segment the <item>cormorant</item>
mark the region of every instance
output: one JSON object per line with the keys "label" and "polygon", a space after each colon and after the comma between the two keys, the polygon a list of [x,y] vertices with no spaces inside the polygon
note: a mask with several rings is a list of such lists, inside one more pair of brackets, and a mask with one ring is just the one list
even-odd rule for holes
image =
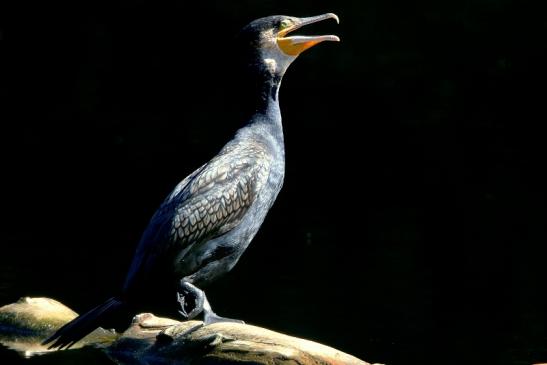
{"label": "cormorant", "polygon": [[278,96],[281,80],[287,68],[301,52],[323,41],[340,41],[335,35],[311,36],[288,36],[291,32],[305,25],[332,18],[339,22],[335,14],[329,13],[313,17],[299,18],[287,16],[271,16],[255,20],[242,29],[236,41],[236,57],[240,58],[241,74],[239,80],[246,89],[241,105],[245,124],[216,156],[181,181],[167,197],[152,217],[140,240],[122,290],[119,294],[66,324],[45,341],[52,348],[68,348],[93,330],[119,315],[133,314],[138,310],[149,310],[178,299],[181,315],[186,319],[191,319],[203,312],[204,324],[225,320],[235,321],[216,316],[201,288],[232,269],[257,232],[282,187],[285,161],[283,134]]}

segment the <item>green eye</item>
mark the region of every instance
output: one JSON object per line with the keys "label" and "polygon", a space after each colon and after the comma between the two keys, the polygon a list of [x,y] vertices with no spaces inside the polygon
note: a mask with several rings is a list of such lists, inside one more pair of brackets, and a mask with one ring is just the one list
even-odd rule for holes
{"label": "green eye", "polygon": [[288,27],[293,23],[290,20],[286,19],[284,20],[282,20],[280,25],[280,29],[283,29]]}

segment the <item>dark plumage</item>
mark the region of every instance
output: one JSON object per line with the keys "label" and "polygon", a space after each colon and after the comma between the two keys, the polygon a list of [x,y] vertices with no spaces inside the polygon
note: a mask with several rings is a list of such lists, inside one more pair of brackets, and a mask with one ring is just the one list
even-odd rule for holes
{"label": "dark plumage", "polygon": [[44,342],[52,347],[68,347],[113,317],[142,310],[151,310],[175,301],[177,292],[181,315],[188,320],[203,312],[205,324],[228,319],[219,317],[212,311],[203,291],[199,289],[232,269],[257,232],[283,184],[285,158],[282,126],[278,98],[279,85],[288,66],[303,50],[323,41],[338,41],[336,36],[288,37],[288,33],[304,25],[329,18],[338,19],[333,13],[311,18],[276,16],[259,19],[246,26],[239,35],[236,46],[241,68],[241,79],[248,92],[240,107],[246,117],[245,124],[215,157],[188,176],[175,187],[153,216],[139,243],[121,293],[65,325]]}

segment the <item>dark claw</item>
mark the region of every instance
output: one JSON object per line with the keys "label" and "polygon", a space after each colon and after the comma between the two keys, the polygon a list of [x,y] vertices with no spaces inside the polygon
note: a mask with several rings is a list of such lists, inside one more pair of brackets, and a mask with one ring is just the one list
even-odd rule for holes
{"label": "dark claw", "polygon": [[186,301],[184,296],[177,292],[177,301],[180,305],[180,309],[181,308],[178,312],[187,320],[189,319],[188,316],[188,314],[185,308]]}

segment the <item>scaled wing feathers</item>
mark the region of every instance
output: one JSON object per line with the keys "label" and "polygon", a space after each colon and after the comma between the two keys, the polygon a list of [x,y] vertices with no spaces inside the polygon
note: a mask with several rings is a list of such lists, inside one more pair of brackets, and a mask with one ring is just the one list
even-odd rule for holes
{"label": "scaled wing feathers", "polygon": [[[177,205],[170,232],[172,240],[183,245],[206,237],[217,236],[230,230],[239,223],[241,219],[255,199],[267,179],[270,166],[270,162],[263,151],[255,148],[244,151],[239,149],[241,157],[225,159],[221,155],[211,161],[188,185],[183,194],[181,203]],[[244,154],[240,152],[248,152]]]}
{"label": "scaled wing feathers", "polygon": [[258,144],[249,144],[243,145],[234,143],[228,145],[214,158],[183,180],[166,199],[152,218],[139,244],[126,281],[125,289],[129,291],[136,277],[143,273],[149,272],[158,261],[157,258],[173,250],[179,251],[179,258],[194,244],[222,235],[237,226],[267,181],[271,165],[271,159],[264,147]]}

